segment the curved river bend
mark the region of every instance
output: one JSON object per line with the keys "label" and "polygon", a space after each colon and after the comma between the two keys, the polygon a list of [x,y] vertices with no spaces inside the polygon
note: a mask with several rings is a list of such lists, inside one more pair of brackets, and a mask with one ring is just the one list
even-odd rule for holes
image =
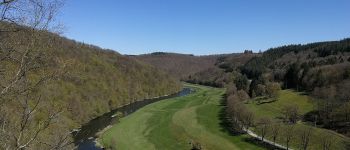
{"label": "curved river bend", "polygon": [[184,96],[189,94],[192,93],[192,89],[188,88],[183,88],[183,90],[175,94],[170,95],[157,98],[150,99],[146,99],[142,101],[138,101],[113,110],[98,117],[94,119],[89,121],[88,123],[83,125],[79,131],[73,133],[74,138],[74,142],[77,147],[78,150],[101,150],[101,148],[96,147],[94,142],[96,137],[95,138],[96,133],[100,131],[108,126],[112,124],[116,121],[116,118],[111,117],[116,113],[119,112],[123,113],[124,117],[147,105],[161,100],[177,97]]}

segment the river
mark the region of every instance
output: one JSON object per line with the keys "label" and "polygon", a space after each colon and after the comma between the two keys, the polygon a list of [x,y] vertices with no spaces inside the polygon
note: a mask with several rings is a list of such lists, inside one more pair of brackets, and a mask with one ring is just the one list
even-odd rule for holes
{"label": "river", "polygon": [[88,123],[83,125],[78,132],[73,132],[74,142],[77,147],[78,150],[101,150],[101,148],[96,147],[94,142],[96,137],[95,138],[96,133],[100,131],[110,125],[116,122],[116,118],[112,117],[112,116],[118,112],[122,112],[124,116],[126,116],[147,105],[161,100],[177,97],[184,96],[189,94],[192,93],[192,89],[188,88],[183,88],[183,90],[175,94],[173,94],[168,96],[158,97],[160,98],[147,99],[140,101],[135,102],[124,106],[113,110],[98,117],[89,121]]}

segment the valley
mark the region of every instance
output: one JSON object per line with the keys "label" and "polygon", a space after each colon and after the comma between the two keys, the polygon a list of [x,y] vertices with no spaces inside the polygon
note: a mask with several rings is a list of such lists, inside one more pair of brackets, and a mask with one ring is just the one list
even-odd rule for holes
{"label": "valley", "polygon": [[131,115],[121,119],[119,123],[116,124],[104,133],[102,135],[99,142],[101,142],[106,148],[121,149],[178,149],[191,149],[192,145],[190,144],[197,144],[204,149],[214,149],[218,150],[233,149],[265,149],[245,141],[250,137],[246,135],[232,136],[224,127],[220,125],[221,121],[220,114],[224,106],[220,105],[225,91],[222,89],[187,84],[187,86],[193,88],[196,92],[187,96],[162,101],[148,105]]}
{"label": "valley", "polygon": [[301,0],[289,1],[217,1],[189,0],[119,1],[88,2],[81,0],[1,0],[0,5],[0,150],[120,150],[297,150],[350,150],[350,21],[349,10],[350,1],[305,1]]}

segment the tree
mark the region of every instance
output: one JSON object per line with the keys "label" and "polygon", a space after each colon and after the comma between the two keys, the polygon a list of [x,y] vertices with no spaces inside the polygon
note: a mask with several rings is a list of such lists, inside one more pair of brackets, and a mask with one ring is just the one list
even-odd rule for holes
{"label": "tree", "polygon": [[265,95],[266,91],[266,86],[261,84],[258,84],[255,90],[255,94],[258,96],[262,96]]}
{"label": "tree", "polygon": [[[41,135],[51,128],[58,120],[58,118],[62,112],[62,109],[43,100],[43,96],[35,92],[44,87],[45,83],[55,79],[62,73],[62,69],[55,72],[49,72],[42,63],[45,56],[44,51],[37,50],[50,48],[50,44],[46,45],[39,45],[40,36],[44,35],[45,31],[53,31],[57,26],[52,25],[57,12],[63,3],[59,0],[3,0],[0,4],[0,31],[2,40],[0,42],[1,54],[0,52],[1,68],[7,68],[1,71],[3,75],[0,84],[0,111],[1,113],[0,124],[3,128],[0,132],[0,149],[19,149],[34,148],[39,145],[55,149],[62,149],[72,143],[70,140],[70,133],[53,133],[57,135],[55,140],[41,137]],[[14,72],[8,67],[15,67],[16,71]],[[35,75],[35,72],[40,72],[40,75]],[[56,131],[60,131],[57,127]]]}
{"label": "tree", "polygon": [[240,75],[235,79],[235,83],[238,90],[241,90],[248,91],[248,86],[249,82],[247,77],[244,75]]}
{"label": "tree", "polygon": [[[303,150],[307,150],[307,149],[309,145],[310,140],[312,133],[312,127],[306,127],[304,128],[303,128],[300,134],[300,148]],[[324,138],[326,138],[325,136]]]}
{"label": "tree", "polygon": [[297,105],[293,104],[291,104],[283,106],[282,111],[283,116],[284,114],[284,120],[289,122],[292,123],[296,123],[299,117],[299,109]]}
{"label": "tree", "polygon": [[254,113],[246,109],[245,109],[241,112],[242,114],[242,123],[245,129],[248,130],[249,130],[250,127],[253,126],[254,122]]}
{"label": "tree", "polygon": [[246,101],[250,99],[249,95],[243,90],[239,90],[237,93],[237,95],[241,101],[245,102]]}
{"label": "tree", "polygon": [[264,141],[264,139],[267,134],[269,127],[271,124],[271,119],[266,117],[262,117],[264,118],[260,118],[257,123],[259,132],[261,137],[261,140]]}
{"label": "tree", "polygon": [[229,96],[237,93],[237,89],[235,85],[233,84],[229,84],[227,89],[226,92],[226,96]]}
{"label": "tree", "polygon": [[332,125],[332,121],[334,120],[333,115],[331,115],[334,110],[334,106],[335,106],[337,90],[336,89],[334,86],[329,86],[331,87],[327,87],[315,88],[313,92],[314,97],[318,98],[317,99],[317,107],[319,114],[319,116],[322,121],[326,126],[330,126]]}
{"label": "tree", "polygon": [[227,110],[228,117],[232,125],[233,130],[241,130],[239,118],[240,116],[240,110],[241,110],[243,106],[240,103],[237,96],[235,95],[230,95],[227,99],[227,107],[226,112]]}
{"label": "tree", "polygon": [[290,142],[294,136],[295,132],[294,134],[294,125],[287,125],[284,130],[285,130],[284,139],[285,137],[286,146],[287,150],[289,149],[290,143]]}
{"label": "tree", "polygon": [[290,65],[285,75],[285,79],[284,77],[285,83],[285,87],[288,88],[297,88],[298,91],[299,87],[299,76],[298,76],[300,69],[300,64],[296,63],[292,63],[294,64]]}
{"label": "tree", "polygon": [[266,88],[266,92],[269,98],[274,98],[272,99],[277,100],[278,94],[281,89],[281,88],[279,84],[274,82],[273,83],[269,82],[271,83],[267,83]]}
{"label": "tree", "polygon": [[346,122],[349,122],[350,120],[350,102],[348,102],[338,108],[339,112],[340,115],[343,116],[343,120]]}
{"label": "tree", "polygon": [[332,147],[334,140],[332,137],[332,135],[328,133],[323,133],[323,135],[319,137],[321,137],[323,138],[320,138],[320,142],[322,149],[323,150],[331,150],[332,148]]}
{"label": "tree", "polygon": [[276,140],[278,137],[280,131],[281,125],[278,123],[276,123],[272,125],[271,133],[274,144],[276,144]]}

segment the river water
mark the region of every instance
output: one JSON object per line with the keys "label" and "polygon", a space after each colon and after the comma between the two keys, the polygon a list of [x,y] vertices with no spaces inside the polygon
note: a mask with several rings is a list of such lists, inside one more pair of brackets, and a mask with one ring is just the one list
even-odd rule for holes
{"label": "river water", "polygon": [[138,101],[113,110],[98,117],[94,119],[89,121],[87,124],[83,125],[79,131],[73,133],[74,138],[74,142],[77,147],[78,150],[101,150],[101,148],[96,147],[94,142],[96,137],[95,138],[96,133],[100,131],[110,125],[116,122],[116,118],[112,117],[115,113],[119,112],[123,113],[124,117],[147,105],[158,101],[170,98],[178,97],[187,95],[191,93],[192,93],[192,89],[188,88],[184,88],[183,90],[175,94],[170,95],[157,98],[142,100],[144,101]]}

